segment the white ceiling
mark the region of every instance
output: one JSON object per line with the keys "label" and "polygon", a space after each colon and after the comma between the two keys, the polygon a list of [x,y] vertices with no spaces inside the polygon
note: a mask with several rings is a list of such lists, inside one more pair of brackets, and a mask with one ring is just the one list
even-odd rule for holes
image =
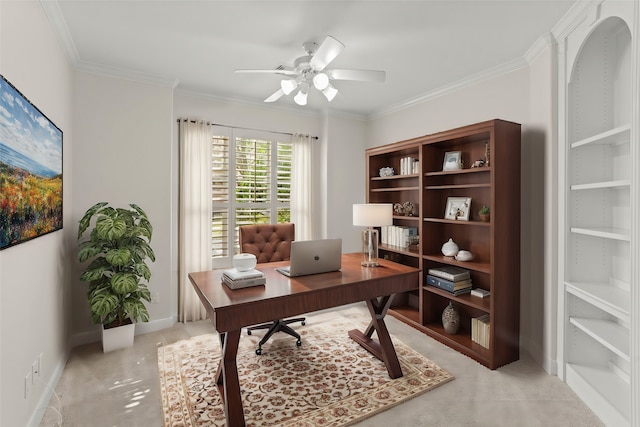
{"label": "white ceiling", "polygon": [[[347,46],[328,68],[347,68],[385,70],[388,76],[384,83],[340,81],[334,83],[340,94],[330,103],[318,92],[309,94],[309,104],[302,108],[318,110],[327,107],[337,112],[366,116],[390,110],[473,77],[523,65],[525,56],[541,37],[548,35],[554,26],[573,4],[573,0],[443,1],[268,1],[167,1],[41,0],[76,69],[176,85],[178,90],[249,102],[260,102],[279,88],[280,77],[273,75],[239,74],[233,72],[239,68],[271,69],[282,63],[292,65],[294,59],[305,54],[301,44],[307,41],[321,41],[330,34]],[[278,100],[275,105],[294,106],[291,95]]]}

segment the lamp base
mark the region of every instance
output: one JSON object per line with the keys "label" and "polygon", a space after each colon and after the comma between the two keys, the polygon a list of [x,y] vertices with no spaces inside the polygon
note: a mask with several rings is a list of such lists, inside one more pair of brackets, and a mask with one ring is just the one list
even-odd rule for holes
{"label": "lamp base", "polygon": [[374,261],[362,261],[361,264],[361,266],[368,267],[379,267],[380,264],[378,262]]}
{"label": "lamp base", "polygon": [[362,232],[363,259],[360,266],[369,267],[379,267],[378,258],[378,231],[372,227],[370,227]]}

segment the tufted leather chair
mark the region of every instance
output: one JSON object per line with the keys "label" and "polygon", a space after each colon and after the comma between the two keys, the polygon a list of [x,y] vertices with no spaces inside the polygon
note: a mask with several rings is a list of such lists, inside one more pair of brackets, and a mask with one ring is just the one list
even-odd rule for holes
{"label": "tufted leather chair", "polygon": [[[295,238],[295,226],[291,223],[283,223],[281,224],[260,224],[241,226],[239,228],[239,241],[241,253],[250,253],[255,255],[258,263],[263,263],[281,261],[286,261],[290,259],[291,243]],[[295,322],[300,322],[303,326],[305,323],[305,318],[284,319],[279,319],[270,323],[254,326],[247,328],[247,332],[250,336],[253,330],[262,329],[269,329],[259,343],[256,354],[260,355],[262,352],[261,348],[275,332],[284,332],[296,338],[297,340],[296,345],[301,346],[301,336],[288,325]]]}

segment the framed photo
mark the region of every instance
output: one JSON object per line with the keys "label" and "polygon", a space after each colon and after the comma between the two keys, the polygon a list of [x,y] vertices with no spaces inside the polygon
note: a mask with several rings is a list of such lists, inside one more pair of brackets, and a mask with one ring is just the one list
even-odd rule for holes
{"label": "framed photo", "polygon": [[3,118],[0,122],[0,181],[2,190],[0,194],[0,250],[4,249],[61,229],[63,224],[62,171],[62,131],[10,83],[0,75],[0,111]]}
{"label": "framed photo", "polygon": [[443,166],[443,171],[458,170],[462,168],[461,155],[461,151],[453,151],[451,152],[446,152],[444,157]]}
{"label": "framed photo", "polygon": [[446,209],[445,214],[445,219],[457,220],[461,220],[468,221],[471,204],[471,197],[448,197]]}

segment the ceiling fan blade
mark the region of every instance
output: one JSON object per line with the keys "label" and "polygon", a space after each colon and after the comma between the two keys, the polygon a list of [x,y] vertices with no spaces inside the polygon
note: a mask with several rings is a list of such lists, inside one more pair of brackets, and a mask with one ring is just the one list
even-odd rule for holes
{"label": "ceiling fan blade", "polygon": [[237,69],[233,71],[236,73],[251,73],[274,74],[278,74],[290,76],[294,76],[298,74],[294,70],[286,69]]}
{"label": "ceiling fan blade", "polygon": [[267,103],[274,102],[280,98],[284,95],[284,93],[282,89],[279,89],[263,101]]}
{"label": "ceiling fan blade", "polygon": [[356,80],[361,81],[380,82],[384,82],[386,78],[386,71],[368,70],[338,69],[333,69],[326,72],[330,75],[330,77],[336,80]]}
{"label": "ceiling fan blade", "polygon": [[313,55],[309,63],[312,68],[318,71],[322,70],[332,61],[338,56],[345,46],[339,41],[331,36],[328,35]]}

